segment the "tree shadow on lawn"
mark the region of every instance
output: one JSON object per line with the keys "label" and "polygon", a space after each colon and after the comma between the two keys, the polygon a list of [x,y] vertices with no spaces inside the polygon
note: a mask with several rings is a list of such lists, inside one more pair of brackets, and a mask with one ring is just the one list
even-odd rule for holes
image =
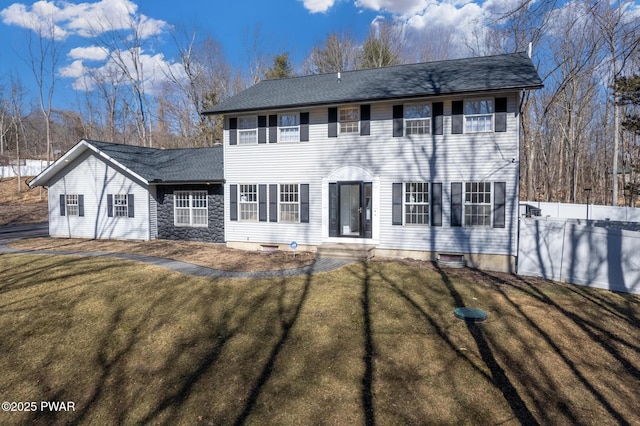
{"label": "tree shadow on lawn", "polygon": [[[1,420],[16,424],[111,423],[295,424],[328,423],[356,424],[489,423],[517,421],[521,423],[583,423],[594,419],[630,423],[633,400],[628,380],[618,394],[596,382],[597,371],[607,365],[607,360],[583,358],[577,341],[585,348],[597,340],[597,346],[637,383],[637,337],[622,337],[599,323],[575,314],[537,285],[512,276],[468,271],[463,275],[433,266],[412,267],[399,262],[356,263],[331,273],[270,280],[234,280],[193,278],[145,265],[113,260],[21,255],[0,258],[3,282],[0,286],[0,338],[4,342],[0,359],[0,392],[17,400],[75,401],[76,412],[7,413]],[[486,305],[491,319],[479,325],[468,324],[453,317],[455,306]],[[599,305],[616,310],[595,292],[578,299],[634,330],[632,316],[619,310],[616,316]],[[559,332],[540,320],[540,309],[558,320]]]}

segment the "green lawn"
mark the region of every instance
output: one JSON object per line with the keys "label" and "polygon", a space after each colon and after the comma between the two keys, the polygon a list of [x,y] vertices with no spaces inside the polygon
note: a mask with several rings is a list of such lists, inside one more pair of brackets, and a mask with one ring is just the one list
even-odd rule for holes
{"label": "green lawn", "polygon": [[[9,401],[57,401],[74,401],[75,412],[0,412],[0,424],[135,423],[172,424],[512,424],[537,422],[543,424],[640,424],[638,393],[640,386],[640,297],[469,270],[441,270],[429,264],[376,261],[348,266],[330,273],[275,280],[218,280],[189,277],[155,267],[111,259],[21,255],[0,255],[0,400]],[[453,308],[464,305],[482,308],[490,314],[487,321],[476,326],[454,318]]]}

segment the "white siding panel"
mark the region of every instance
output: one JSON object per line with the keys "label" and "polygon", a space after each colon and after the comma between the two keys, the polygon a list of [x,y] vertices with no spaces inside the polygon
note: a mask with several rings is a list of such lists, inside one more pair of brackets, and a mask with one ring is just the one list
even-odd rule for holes
{"label": "white siding panel", "polygon": [[[146,240],[150,238],[149,221],[149,196],[145,187],[103,161],[92,153],[86,152],[70,164],[49,183],[50,236],[57,237],[100,238],[131,239]],[[108,217],[107,206],[107,194],[134,194],[134,217]],[[60,216],[60,194],[84,194],[84,217],[64,215]]]}

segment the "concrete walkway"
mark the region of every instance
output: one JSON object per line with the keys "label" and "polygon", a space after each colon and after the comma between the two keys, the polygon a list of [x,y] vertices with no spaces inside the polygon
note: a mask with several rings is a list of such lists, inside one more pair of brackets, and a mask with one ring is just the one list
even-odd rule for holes
{"label": "concrete walkway", "polygon": [[136,261],[165,268],[188,275],[211,278],[242,278],[246,279],[292,277],[327,272],[337,269],[354,261],[349,259],[327,258],[319,258],[311,265],[297,268],[280,270],[248,272],[227,271],[210,268],[170,259],[135,254],[74,251],[36,250],[22,250],[9,247],[5,244],[19,239],[34,236],[30,235],[21,236],[20,232],[11,232],[10,238],[6,238],[6,227],[0,227],[0,253],[9,254],[61,255],[66,256],[99,257],[106,257]]}

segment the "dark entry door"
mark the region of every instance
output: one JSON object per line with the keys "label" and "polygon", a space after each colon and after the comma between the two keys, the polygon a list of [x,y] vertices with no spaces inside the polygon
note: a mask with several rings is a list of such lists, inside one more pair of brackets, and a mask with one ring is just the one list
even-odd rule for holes
{"label": "dark entry door", "polygon": [[371,238],[372,232],[372,184],[369,182],[340,182],[329,184],[329,221],[330,229],[329,235],[334,236],[358,238]]}

